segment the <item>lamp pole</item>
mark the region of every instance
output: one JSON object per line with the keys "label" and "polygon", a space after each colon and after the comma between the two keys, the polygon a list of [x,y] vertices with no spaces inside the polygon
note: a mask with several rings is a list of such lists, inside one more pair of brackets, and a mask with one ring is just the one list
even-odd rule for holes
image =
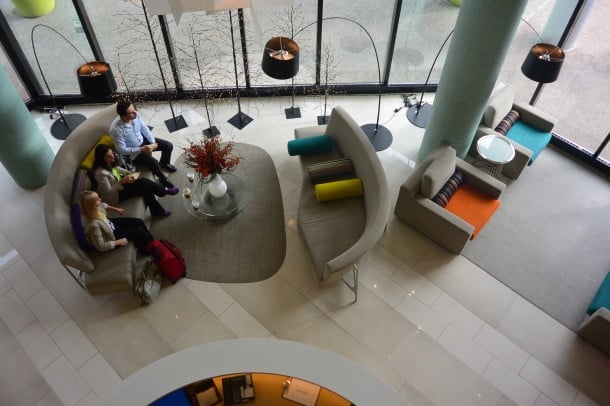
{"label": "lamp pole", "polygon": [[410,122],[416,126],[422,128],[426,128],[428,124],[432,110],[432,104],[426,103],[423,102],[423,97],[431,75],[436,62],[439,57],[441,52],[454,31],[452,30],[445,39],[437,53],[434,59],[425,81],[419,101],[415,104],[410,106],[407,111],[407,117]]}
{"label": "lamp pole", "polygon": [[[345,17],[332,16],[320,19],[319,21],[336,20],[341,20],[350,22],[355,24],[363,30],[368,37],[372,44],[376,60],[378,75],[378,105],[376,122],[373,124],[365,124],[361,126],[361,128],[369,139],[376,151],[381,151],[389,147],[393,140],[390,130],[379,124],[380,115],[381,97],[382,94],[381,89],[382,82],[380,65],[378,53],[373,39],[369,32],[363,25],[356,21]],[[315,21],[304,26],[294,34],[292,39],[301,32],[319,22]]]}
{"label": "lamp pole", "polygon": [[37,24],[32,28],[30,38],[35,60],[41,75],[43,81],[60,117],[51,125],[51,133],[56,139],[65,140],[76,127],[87,119],[84,115],[74,113],[70,114],[64,114],[61,107],[57,103],[44,74],[44,72],[40,64],[36,50],[34,35],[37,29],[43,27],[50,30],[65,40],[83,59],[86,63],[88,61],[81,52],[62,34],[50,26],[42,24]]}

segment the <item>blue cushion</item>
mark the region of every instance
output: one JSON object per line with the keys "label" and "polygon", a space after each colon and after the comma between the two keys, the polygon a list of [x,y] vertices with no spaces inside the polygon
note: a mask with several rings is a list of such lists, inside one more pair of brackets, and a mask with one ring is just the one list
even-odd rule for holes
{"label": "blue cushion", "polygon": [[79,246],[83,251],[92,251],[95,249],[87,242],[82,222],[82,220],[80,207],[77,203],[71,206],[70,213],[71,222],[76,239]]}
{"label": "blue cushion", "polygon": [[536,129],[521,121],[517,121],[512,126],[506,135],[510,139],[531,150],[533,154],[530,160],[529,164],[533,163],[539,154],[546,146],[550,141],[552,136],[550,132],[544,132]]}
{"label": "blue cushion", "polygon": [[332,151],[333,145],[331,137],[327,135],[322,135],[318,136],[314,136],[289,141],[287,145],[289,155],[293,156],[296,155],[309,155],[328,152]]}
{"label": "blue cushion", "polygon": [[610,309],[610,271],[606,276],[599,288],[595,296],[592,301],[587,310],[587,314],[591,315],[597,310],[602,307]]}

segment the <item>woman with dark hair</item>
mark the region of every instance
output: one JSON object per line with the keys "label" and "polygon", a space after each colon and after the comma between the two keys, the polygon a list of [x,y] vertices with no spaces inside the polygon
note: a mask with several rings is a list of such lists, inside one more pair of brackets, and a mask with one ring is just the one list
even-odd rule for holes
{"label": "woman with dark hair", "polygon": [[116,206],[121,202],[135,196],[141,196],[150,210],[153,216],[157,216],[168,217],[172,213],[168,210],[164,209],[155,196],[175,195],[179,192],[178,188],[174,187],[165,187],[149,179],[139,177],[139,173],[135,172],[133,173],[117,165],[116,164],[114,152],[111,148],[100,143],[95,150],[95,157],[93,166],[94,176],[97,183],[97,190],[102,200]]}

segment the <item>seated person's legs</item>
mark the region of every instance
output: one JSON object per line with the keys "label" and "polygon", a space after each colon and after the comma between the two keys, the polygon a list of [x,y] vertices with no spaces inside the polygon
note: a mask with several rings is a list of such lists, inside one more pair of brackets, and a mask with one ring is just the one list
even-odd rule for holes
{"label": "seated person's legs", "polygon": [[170,212],[164,209],[155,196],[164,196],[168,194],[176,194],[179,190],[176,188],[167,188],[156,183],[146,178],[140,178],[132,184],[127,184],[123,190],[119,191],[119,203],[133,197],[142,197],[145,203],[153,216],[169,216]]}
{"label": "seated person's legs", "polygon": [[166,169],[171,172],[175,172],[176,168],[171,164],[171,156],[173,149],[173,144],[167,140],[156,138],[156,143],[157,141],[158,146],[156,151],[161,151],[160,167]]}
{"label": "seated person's legs", "polygon": [[171,188],[175,186],[168,180],[166,175],[162,171],[159,162],[151,154],[147,154],[141,153],[133,160],[137,165],[141,165],[151,170],[154,176],[156,176],[162,184],[166,187]]}
{"label": "seated person's legs", "polygon": [[141,219],[129,217],[118,217],[110,219],[115,227],[114,234],[117,239],[125,238],[129,241],[134,243],[140,253],[146,255],[147,253],[146,246],[153,238],[146,226]]}

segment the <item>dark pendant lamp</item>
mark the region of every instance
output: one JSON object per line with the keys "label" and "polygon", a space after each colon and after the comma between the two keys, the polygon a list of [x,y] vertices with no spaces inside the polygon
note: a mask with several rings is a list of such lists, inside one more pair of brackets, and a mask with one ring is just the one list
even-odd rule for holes
{"label": "dark pendant lamp", "polygon": [[265,53],[263,51],[262,68],[265,73],[272,78],[281,80],[293,78],[298,73],[299,67],[299,47],[296,42],[291,39],[284,37],[273,37],[265,44]]}
{"label": "dark pendant lamp", "polygon": [[110,67],[107,63],[100,61],[87,61],[83,54],[63,35],[52,27],[42,24],[36,24],[31,31],[31,41],[33,53],[43,81],[60,117],[52,124],[50,132],[57,139],[64,140],[69,136],[72,131],[87,118],[83,115],[74,113],[70,114],[65,114],[57,103],[44,74],[37,55],[34,36],[36,30],[43,27],[52,31],[62,38],[81,56],[85,63],[77,68],[76,72],[81,93],[85,97],[91,99],[103,99],[109,96],[116,91],[117,85]]}
{"label": "dark pendant lamp", "polygon": [[295,87],[293,78],[297,75],[299,68],[299,45],[293,40],[286,37],[274,37],[267,42],[263,53],[262,64],[262,68],[265,73],[272,78],[281,80],[288,79],[293,79],[292,84],[291,107],[284,110],[287,119],[301,118],[300,108],[294,106]]}
{"label": "dark pendant lamp", "polygon": [[116,91],[117,85],[113,74],[111,68],[108,63],[101,61],[93,61],[81,65],[77,70],[78,80],[81,94],[87,98],[94,99],[99,99],[104,98]]}
{"label": "dark pendant lamp", "polygon": [[529,103],[530,105],[534,105],[540,91],[545,83],[552,83],[557,79],[565,57],[565,53],[560,47],[545,43],[538,43],[532,47],[521,67],[522,73],[530,79],[539,83]]}

